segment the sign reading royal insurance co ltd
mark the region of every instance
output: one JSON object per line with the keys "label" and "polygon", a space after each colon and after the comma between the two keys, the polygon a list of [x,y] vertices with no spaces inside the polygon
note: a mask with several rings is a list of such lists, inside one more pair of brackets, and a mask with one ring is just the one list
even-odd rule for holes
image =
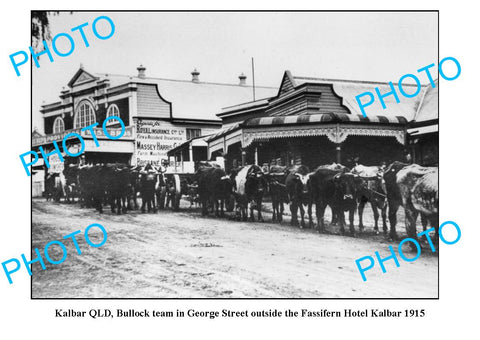
{"label": "sign reading royal insurance co ltd", "polygon": [[136,136],[135,155],[136,165],[144,165],[148,163],[155,165],[161,165],[163,160],[168,160],[167,152],[171,149],[185,142],[186,142],[186,128],[177,127],[168,122],[159,120],[147,119],[136,119]]}

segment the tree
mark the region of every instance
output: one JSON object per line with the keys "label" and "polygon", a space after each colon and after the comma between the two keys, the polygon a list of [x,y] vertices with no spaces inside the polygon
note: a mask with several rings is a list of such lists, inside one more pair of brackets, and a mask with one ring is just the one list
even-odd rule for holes
{"label": "tree", "polygon": [[49,12],[45,11],[31,11],[31,41],[32,47],[35,52],[39,52],[44,49],[42,41],[50,42],[52,38],[51,36],[49,16],[50,17],[53,15],[59,15],[61,11],[53,11]]}
{"label": "tree", "polygon": [[42,41],[51,41],[51,34],[49,24],[49,12],[43,11],[31,11],[31,39],[32,47],[36,53],[41,50],[43,46]]}

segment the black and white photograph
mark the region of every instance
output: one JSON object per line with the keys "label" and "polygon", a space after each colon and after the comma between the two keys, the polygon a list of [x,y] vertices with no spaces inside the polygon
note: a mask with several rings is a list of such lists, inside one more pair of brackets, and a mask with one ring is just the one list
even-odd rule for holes
{"label": "black and white photograph", "polygon": [[3,122],[0,126],[1,186],[0,288],[2,339],[190,339],[229,340],[334,338],[339,339],[475,339],[479,303],[477,251],[480,232],[478,225],[477,137],[480,118],[475,107],[480,76],[476,7],[467,2],[421,1],[386,2],[377,0],[330,2],[309,0],[229,3],[214,0],[169,2],[140,1],[103,3],[87,0],[72,5],[56,0],[2,2],[0,60]]}
{"label": "black and white photograph", "polygon": [[31,299],[59,298],[250,299],[439,298],[439,212],[439,77],[455,77],[455,59],[445,59],[439,71],[438,11],[247,12],[75,11],[32,11],[32,50],[41,52],[48,37],[49,52],[32,57],[32,149],[39,157],[24,157],[25,171],[31,174],[32,260],[38,248],[44,259],[32,264]]}

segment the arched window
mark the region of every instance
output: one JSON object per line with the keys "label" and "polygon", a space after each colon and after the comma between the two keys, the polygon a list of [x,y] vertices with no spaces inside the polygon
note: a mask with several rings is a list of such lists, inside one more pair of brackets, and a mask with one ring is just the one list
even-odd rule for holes
{"label": "arched window", "polygon": [[94,109],[90,103],[86,101],[83,101],[77,109],[74,122],[74,127],[76,128],[80,128],[88,126],[94,124],[96,121]]}
{"label": "arched window", "polygon": [[[108,108],[106,118],[113,116],[121,117],[120,116],[120,114],[118,106],[115,104],[111,104]],[[114,125],[119,123],[118,120],[112,119],[107,121],[106,125]]]}
{"label": "arched window", "polygon": [[65,129],[64,122],[62,118],[61,117],[57,117],[54,122],[53,127],[53,133],[60,133],[64,131]]}

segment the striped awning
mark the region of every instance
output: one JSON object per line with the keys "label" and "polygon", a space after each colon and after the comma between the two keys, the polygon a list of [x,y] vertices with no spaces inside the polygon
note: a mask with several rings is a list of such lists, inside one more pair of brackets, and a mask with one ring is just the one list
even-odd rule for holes
{"label": "striped awning", "polygon": [[220,130],[211,136],[207,139],[207,142],[217,139],[217,138],[227,134],[230,132],[235,130],[239,128],[240,124],[241,123],[237,123],[225,128]]}
{"label": "striped awning", "polygon": [[323,113],[321,114],[310,114],[286,116],[275,116],[256,118],[251,118],[244,121],[242,125],[250,127],[253,126],[264,126],[287,125],[307,124],[330,123],[355,123],[378,124],[388,124],[403,125],[407,124],[406,118],[402,116],[387,117],[385,116],[372,116],[364,117],[363,115],[351,114]]}

